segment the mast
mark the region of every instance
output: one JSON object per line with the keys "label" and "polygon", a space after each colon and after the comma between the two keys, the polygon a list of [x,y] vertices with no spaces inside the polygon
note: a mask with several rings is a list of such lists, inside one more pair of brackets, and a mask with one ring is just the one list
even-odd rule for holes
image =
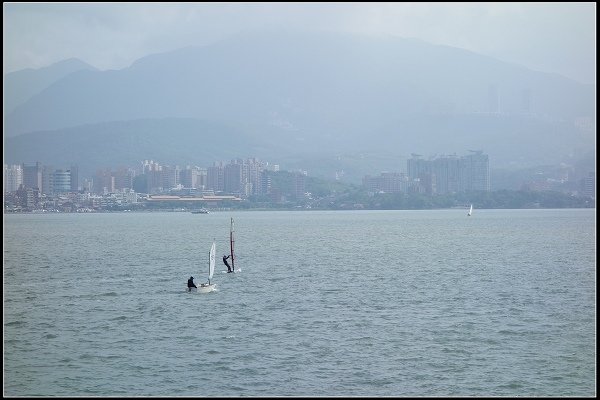
{"label": "mast", "polygon": [[231,260],[232,270],[235,271],[234,258],[234,223],[233,218],[231,218],[230,237],[230,256]]}

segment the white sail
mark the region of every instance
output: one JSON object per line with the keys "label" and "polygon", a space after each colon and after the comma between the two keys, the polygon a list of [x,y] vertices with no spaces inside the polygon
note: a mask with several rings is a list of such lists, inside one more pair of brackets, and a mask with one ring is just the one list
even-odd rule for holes
{"label": "white sail", "polygon": [[209,282],[212,277],[213,277],[215,265],[215,261],[216,247],[214,240],[213,242],[210,250],[209,257]]}
{"label": "white sail", "polygon": [[471,215],[473,211],[473,206],[471,203],[470,209],[467,215],[470,216],[471,216]]}

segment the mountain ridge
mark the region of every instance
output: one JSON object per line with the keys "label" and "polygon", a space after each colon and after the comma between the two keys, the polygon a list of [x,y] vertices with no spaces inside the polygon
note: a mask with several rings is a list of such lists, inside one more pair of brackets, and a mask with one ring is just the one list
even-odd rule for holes
{"label": "mountain ridge", "polygon": [[70,58],[52,64],[48,66],[36,69],[28,68],[16,71],[10,72],[4,75],[4,115],[11,113],[15,108],[40,92],[58,80],[71,73],[81,70],[96,70],[96,68],[76,58]]}
{"label": "mountain ridge", "polygon": [[[140,58],[129,67],[120,70],[96,71],[77,76],[67,76],[7,115],[5,128],[8,136],[26,132],[114,120],[162,117],[200,117],[204,119],[227,119],[266,122],[270,112],[286,112],[306,129],[318,127],[332,117],[345,128],[343,117],[362,111],[361,119],[367,123],[393,113],[407,114],[432,109],[441,112],[474,112],[489,111],[488,90],[490,86],[498,85],[499,111],[516,112],[522,109],[522,91],[531,90],[535,98],[530,106],[531,112],[551,115],[561,118],[574,118],[577,113],[591,115],[593,94],[586,86],[558,75],[539,74],[528,69],[465,50],[402,39],[376,40],[370,37],[336,35],[320,36],[289,34],[276,36],[263,34],[231,37],[211,45],[193,46]],[[545,95],[555,85],[571,100],[565,101],[556,95]],[[304,115],[295,115],[281,105],[285,101],[302,111]],[[367,95],[369,102],[361,101]]]}
{"label": "mountain ridge", "polygon": [[[543,73],[466,50],[409,39],[390,37],[383,39],[366,35],[283,33],[259,32],[233,36],[209,45],[184,47],[170,52],[149,55],[120,70],[80,70],[61,78],[5,116],[5,141],[7,149],[22,148],[27,141],[18,137],[25,134],[30,142],[48,135],[56,139],[45,141],[47,148],[69,146],[57,140],[66,130],[72,135],[88,136],[104,123],[123,126],[123,121],[157,120],[167,139],[153,137],[156,152],[164,151],[170,130],[177,131],[182,127],[169,128],[163,122],[189,118],[214,124],[227,133],[229,140],[224,146],[252,157],[252,152],[243,149],[262,149],[265,156],[311,159],[316,154],[328,155],[378,151],[398,155],[414,152],[425,154],[461,152],[469,148],[481,148],[500,164],[521,163],[544,163],[567,159],[595,145],[595,86],[579,83],[556,74]],[[138,123],[130,123],[131,132],[119,130],[123,135],[142,135],[149,131]],[[574,125],[581,118],[590,120],[586,130]],[[187,153],[184,145],[168,147],[176,153]],[[221,148],[216,146],[212,157],[222,159]]]}

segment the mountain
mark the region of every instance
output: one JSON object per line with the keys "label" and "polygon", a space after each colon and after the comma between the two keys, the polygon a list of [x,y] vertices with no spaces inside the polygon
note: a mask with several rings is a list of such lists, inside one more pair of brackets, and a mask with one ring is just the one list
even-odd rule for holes
{"label": "mountain", "polygon": [[[454,47],[434,45],[412,39],[327,33],[271,32],[246,32],[207,46],[184,48],[139,59],[128,68],[110,71],[80,70],[67,75],[5,115],[5,136],[17,138],[28,133],[29,142],[49,135],[46,152],[55,147],[74,148],[72,143],[62,143],[67,131],[74,137],[114,121],[159,120],[165,122],[192,119],[227,127],[242,139],[232,138],[210,155],[219,159],[227,159],[221,152],[239,147],[238,143],[247,143],[248,149],[240,148],[239,158],[255,156],[249,148],[262,148],[266,153],[298,160],[325,159],[341,154],[376,152],[400,159],[409,153],[432,154],[466,153],[470,149],[480,149],[489,154],[491,163],[545,163],[570,157],[595,145],[595,86],[582,84],[558,75],[539,72]],[[144,135],[146,131],[136,123],[129,126],[130,131],[120,130],[122,135]],[[156,135],[154,150],[166,143]],[[165,136],[177,130],[164,125]],[[183,143],[182,154],[188,151]]]}
{"label": "mountain", "polygon": [[43,90],[58,80],[75,71],[86,70],[93,71],[97,69],[79,59],[71,58],[53,64],[47,67],[36,69],[29,68],[5,74],[4,79],[4,115],[11,113],[15,108]]}
{"label": "mountain", "polygon": [[336,34],[256,33],[233,37],[209,46],[186,48],[142,58],[128,68],[114,71],[83,70],[66,76],[7,115],[6,130],[9,136],[37,130],[56,129],[90,123],[143,118],[184,117],[238,121],[251,124],[277,124],[309,134],[316,131],[347,135],[349,131],[363,134],[396,116],[418,113],[465,113],[490,111],[490,87],[497,91],[498,111],[512,113],[525,111],[565,119],[594,114],[594,87],[578,83],[554,74],[541,73],[453,47],[433,45],[412,39],[384,38]]}
{"label": "mountain", "polygon": [[29,163],[38,161],[45,165],[52,165],[56,167],[67,167],[74,164],[78,165],[81,176],[86,177],[92,176],[98,169],[115,168],[119,166],[138,166],[144,159],[152,160],[165,165],[195,165],[206,167],[217,161],[233,159],[247,152],[251,154],[262,154],[263,150],[255,141],[244,137],[243,133],[225,125],[187,118],[165,118],[110,122],[86,125],[49,132],[43,131],[23,134],[15,137],[5,138],[5,148],[4,163],[11,164]]}

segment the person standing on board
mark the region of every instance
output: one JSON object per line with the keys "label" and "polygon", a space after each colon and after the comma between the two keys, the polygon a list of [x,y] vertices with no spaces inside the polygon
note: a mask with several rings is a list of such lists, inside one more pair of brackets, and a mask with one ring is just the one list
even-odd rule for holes
{"label": "person standing on board", "polygon": [[228,273],[233,272],[231,268],[231,267],[227,261],[228,258],[230,258],[230,256],[223,255],[223,262],[227,267],[228,269],[227,273],[228,271]]}
{"label": "person standing on board", "polygon": [[193,280],[193,276],[191,276],[188,280],[187,287],[188,285],[188,291],[192,291],[191,290],[192,287],[196,288],[198,287],[194,284]]}

